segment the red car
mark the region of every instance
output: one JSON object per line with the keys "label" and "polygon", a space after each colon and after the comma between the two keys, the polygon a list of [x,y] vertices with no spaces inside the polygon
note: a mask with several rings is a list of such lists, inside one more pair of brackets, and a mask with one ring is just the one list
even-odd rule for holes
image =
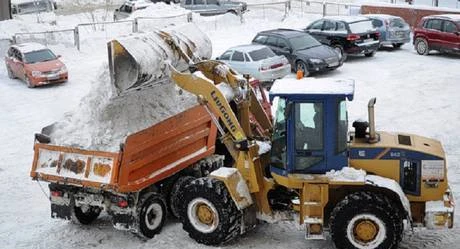
{"label": "red car", "polygon": [[29,88],[32,88],[37,86],[58,83],[62,83],[68,81],[68,74],[67,69],[63,62],[59,60],[60,56],[56,56],[49,48],[37,43],[24,43],[20,44],[12,45],[9,49],[5,58],[6,68],[8,72],[8,76],[12,79],[17,78],[24,80]]}
{"label": "red car", "polygon": [[427,55],[432,50],[436,50],[441,52],[454,53],[460,53],[460,14],[446,14],[444,15],[435,15],[427,16],[422,19],[414,30],[414,36],[413,40],[414,46],[418,54],[423,55]]}

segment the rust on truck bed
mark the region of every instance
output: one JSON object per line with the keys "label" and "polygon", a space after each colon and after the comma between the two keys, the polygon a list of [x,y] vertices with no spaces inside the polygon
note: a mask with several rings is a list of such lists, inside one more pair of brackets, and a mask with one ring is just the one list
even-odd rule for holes
{"label": "rust on truck bed", "polygon": [[138,191],[167,177],[214,153],[217,129],[205,107],[201,106],[196,106],[145,129],[128,136],[122,150],[118,152],[111,152],[88,150],[69,147],[36,143],[34,147],[34,158],[31,173],[31,178],[50,182],[80,186],[114,190],[120,192],[133,192]]}

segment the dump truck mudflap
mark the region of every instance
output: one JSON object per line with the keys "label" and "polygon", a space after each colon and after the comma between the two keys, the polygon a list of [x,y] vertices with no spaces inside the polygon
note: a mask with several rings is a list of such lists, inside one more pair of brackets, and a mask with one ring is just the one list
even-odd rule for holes
{"label": "dump truck mudflap", "polygon": [[193,22],[185,25],[168,28],[149,33],[144,33],[126,36],[108,42],[109,67],[112,84],[117,90],[119,94],[129,90],[148,86],[162,80],[168,80],[168,63],[181,71],[188,69],[189,64],[198,59],[209,59],[212,54],[212,46],[210,40]]}

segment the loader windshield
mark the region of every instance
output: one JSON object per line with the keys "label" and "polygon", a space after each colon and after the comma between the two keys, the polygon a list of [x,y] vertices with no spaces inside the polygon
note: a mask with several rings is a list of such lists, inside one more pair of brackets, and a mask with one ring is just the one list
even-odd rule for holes
{"label": "loader windshield", "polygon": [[286,106],[286,100],[282,98],[277,97],[273,100],[274,116],[274,131],[272,137],[271,161],[271,165],[278,168],[286,169],[286,118],[285,114]]}

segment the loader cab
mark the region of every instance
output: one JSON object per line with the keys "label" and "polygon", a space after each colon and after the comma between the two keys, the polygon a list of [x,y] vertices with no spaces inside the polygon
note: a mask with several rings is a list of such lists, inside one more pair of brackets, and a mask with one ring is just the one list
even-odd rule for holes
{"label": "loader cab", "polygon": [[283,79],[275,81],[270,91],[274,120],[274,130],[272,138],[272,143],[270,171],[279,175],[298,174],[318,174],[333,170],[338,170],[348,165],[347,147],[348,119],[346,105],[347,100],[352,101],[354,92],[354,82],[349,80],[311,79],[305,78],[300,80],[292,79]]}

